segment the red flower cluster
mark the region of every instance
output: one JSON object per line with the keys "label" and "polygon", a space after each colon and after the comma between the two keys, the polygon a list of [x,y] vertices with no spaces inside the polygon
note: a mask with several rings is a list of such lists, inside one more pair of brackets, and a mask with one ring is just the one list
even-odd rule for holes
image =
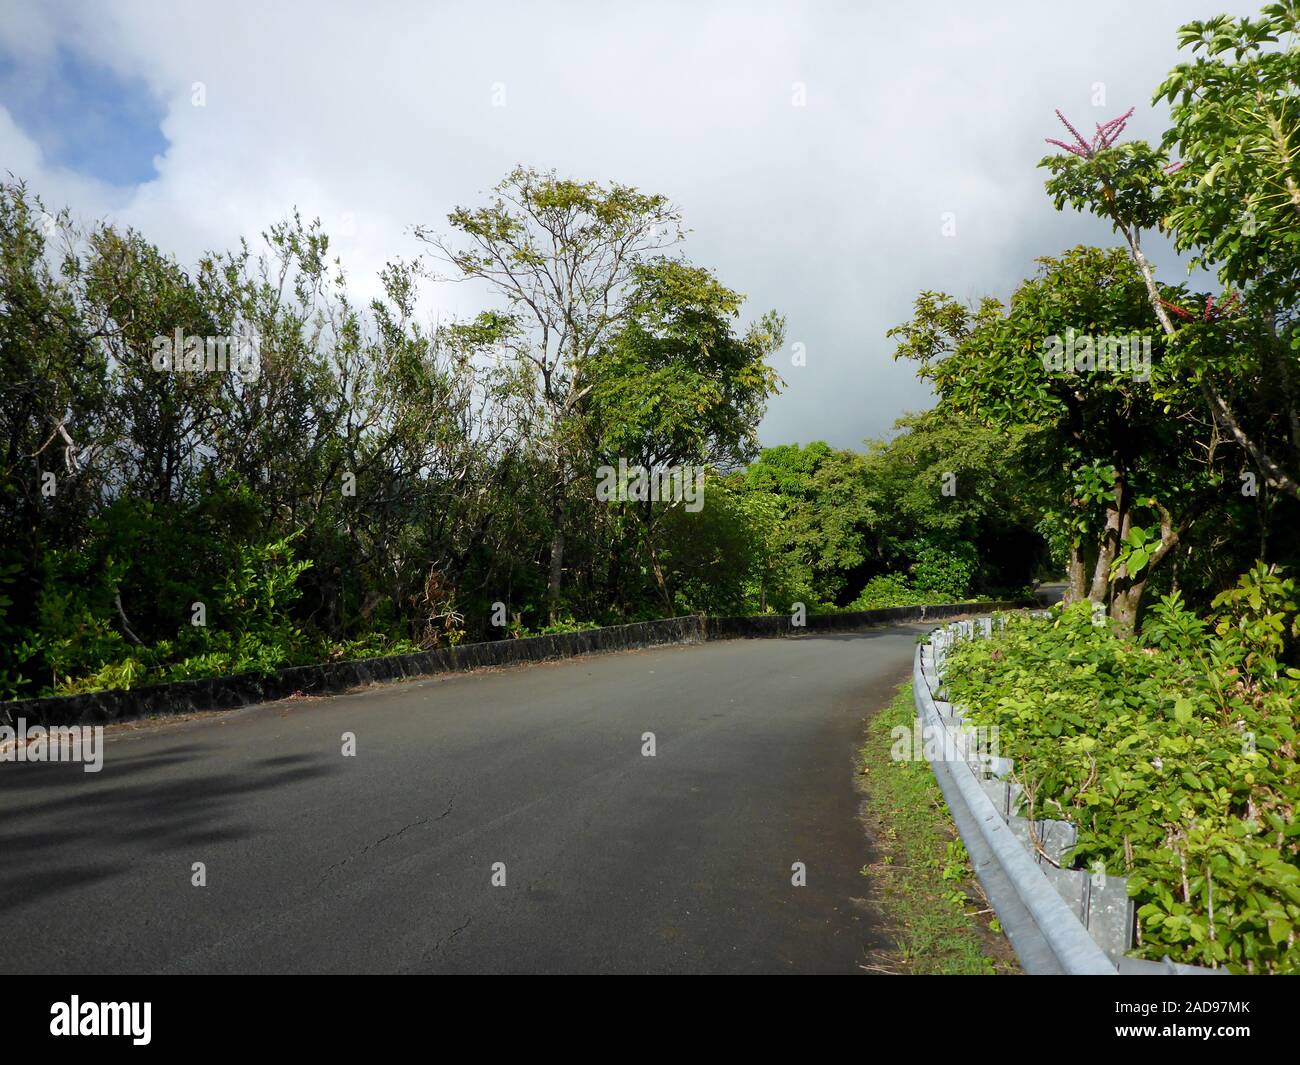
{"label": "red flower cluster", "polygon": [[1187,320],[1199,320],[1208,322],[1224,317],[1232,316],[1241,310],[1241,302],[1238,294],[1234,291],[1229,294],[1229,298],[1216,307],[1213,295],[1208,297],[1203,311],[1188,310],[1176,304],[1160,298],[1160,303],[1169,310],[1180,317]]}

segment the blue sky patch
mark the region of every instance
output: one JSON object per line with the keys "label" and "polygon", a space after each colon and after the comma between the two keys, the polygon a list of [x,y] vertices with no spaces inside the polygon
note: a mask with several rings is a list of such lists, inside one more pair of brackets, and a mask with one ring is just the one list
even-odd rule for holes
{"label": "blue sky patch", "polygon": [[124,80],[107,68],[66,50],[59,51],[53,65],[20,63],[11,56],[0,51],[0,102],[10,111],[15,121],[41,148],[48,162],[117,186],[131,186],[156,178],[153,157],[164,152],[168,144],[159,127],[165,111],[141,79]]}

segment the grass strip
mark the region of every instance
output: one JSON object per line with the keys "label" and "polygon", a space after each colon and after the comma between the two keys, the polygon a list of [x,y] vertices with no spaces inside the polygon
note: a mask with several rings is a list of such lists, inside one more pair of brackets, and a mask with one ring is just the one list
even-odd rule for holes
{"label": "grass strip", "polygon": [[875,860],[861,871],[871,884],[873,900],[895,945],[894,951],[873,957],[869,970],[925,975],[936,974],[990,975],[1020,971],[1014,955],[980,889],[931,768],[926,760],[896,760],[892,755],[900,727],[912,730],[916,720],[911,683],[906,683],[891,702],[869,721],[859,767],[864,794],[863,817],[874,843]]}

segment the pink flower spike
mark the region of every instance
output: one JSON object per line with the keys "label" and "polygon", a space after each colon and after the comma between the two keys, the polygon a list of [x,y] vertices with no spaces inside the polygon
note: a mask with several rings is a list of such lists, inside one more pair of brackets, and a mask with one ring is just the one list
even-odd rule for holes
{"label": "pink flower spike", "polygon": [[1060,141],[1048,138],[1047,143],[1060,147],[1083,159],[1091,159],[1099,150],[1110,147],[1123,131],[1128,120],[1136,109],[1131,107],[1127,112],[1108,121],[1096,125],[1096,134],[1091,142],[1087,141],[1062,113],[1058,108],[1055,112],[1058,118],[1074,137],[1078,146],[1071,146]]}
{"label": "pink flower spike", "polygon": [[1078,131],[1065,117],[1058,108],[1055,112],[1061,122],[1075,138],[1079,145],[1086,150],[1090,150],[1090,145],[1088,141],[1084,139]]}
{"label": "pink flower spike", "polygon": [[1135,108],[1130,108],[1127,112],[1098,126],[1098,130],[1102,135],[1108,145],[1122,132],[1129,119],[1135,112]]}
{"label": "pink flower spike", "polygon": [[1046,143],[1062,148],[1066,151],[1081,157],[1087,157],[1083,149],[1073,145],[1070,145],[1056,139],[1046,138]]}

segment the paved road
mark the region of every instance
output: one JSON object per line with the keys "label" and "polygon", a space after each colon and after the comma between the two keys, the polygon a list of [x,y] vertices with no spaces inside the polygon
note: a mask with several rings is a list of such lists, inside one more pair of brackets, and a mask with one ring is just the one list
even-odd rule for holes
{"label": "paved road", "polygon": [[[853,763],[866,716],[885,702],[910,668],[916,626],[860,633],[663,648],[387,686],[328,699],[291,701],[109,735],[103,772],[88,775],[78,766],[0,764],[0,972],[852,972],[878,934],[861,900],[869,844],[858,822]],[[795,861],[807,864],[807,887],[790,884]],[[356,733],[356,757],[341,755],[344,732]],[[206,864],[206,887],[190,884],[195,861]],[[505,863],[505,886],[492,886],[493,863]],[[656,756],[641,754],[645,732],[655,733]]]}

